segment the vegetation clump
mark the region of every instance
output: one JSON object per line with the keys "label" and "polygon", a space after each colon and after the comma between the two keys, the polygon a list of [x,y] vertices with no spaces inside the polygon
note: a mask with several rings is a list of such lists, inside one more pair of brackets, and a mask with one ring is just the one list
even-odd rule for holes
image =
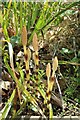
{"label": "vegetation clump", "polygon": [[35,115],[39,115],[45,118],[47,117],[52,119],[53,116],[56,115],[62,116],[69,115],[79,116],[80,98],[79,91],[80,93],[80,44],[79,46],[80,38],[80,13],[79,6],[80,2],[65,3],[59,2],[43,2],[45,3],[37,2],[16,2],[8,1],[10,2],[5,2],[1,4],[2,10],[0,13],[1,18],[0,23],[0,53],[1,51],[0,57],[2,57],[2,61],[0,60],[1,69],[0,67],[1,75],[0,81],[1,83],[0,88],[1,86],[0,95],[2,96],[2,100],[0,104],[1,110],[0,120],[7,117],[11,116],[11,119],[15,118],[20,115],[29,115],[27,116]]}

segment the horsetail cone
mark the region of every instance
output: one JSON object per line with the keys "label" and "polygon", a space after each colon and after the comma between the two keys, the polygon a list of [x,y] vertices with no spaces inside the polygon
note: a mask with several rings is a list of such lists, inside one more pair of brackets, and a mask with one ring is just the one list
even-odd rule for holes
{"label": "horsetail cone", "polygon": [[48,63],[46,69],[46,76],[49,77],[50,77],[51,73],[51,67],[50,63]]}
{"label": "horsetail cone", "polygon": [[33,47],[36,53],[38,50],[38,40],[37,35],[38,34],[34,33],[33,40]]}
{"label": "horsetail cone", "polygon": [[21,39],[22,37],[22,42],[23,46],[26,46],[27,44],[27,33],[26,26],[23,26],[22,28]]}
{"label": "horsetail cone", "polygon": [[52,68],[53,71],[52,76],[54,76],[55,72],[57,69],[58,65],[58,61],[57,56],[53,59]]}

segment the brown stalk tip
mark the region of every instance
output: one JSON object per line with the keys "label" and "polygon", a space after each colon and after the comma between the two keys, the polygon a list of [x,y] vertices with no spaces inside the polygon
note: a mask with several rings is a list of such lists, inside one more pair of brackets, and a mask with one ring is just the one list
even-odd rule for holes
{"label": "brown stalk tip", "polygon": [[33,40],[33,47],[35,51],[38,51],[38,40],[37,35],[38,34],[34,33]]}
{"label": "brown stalk tip", "polygon": [[23,26],[22,28],[21,39],[22,37],[22,42],[23,46],[27,45],[27,33],[26,26]]}
{"label": "brown stalk tip", "polygon": [[46,69],[46,76],[49,77],[50,77],[51,71],[51,67],[50,63],[48,63]]}
{"label": "brown stalk tip", "polygon": [[58,61],[57,56],[53,59],[53,65],[52,63],[53,69],[54,73],[57,69],[58,65]]}

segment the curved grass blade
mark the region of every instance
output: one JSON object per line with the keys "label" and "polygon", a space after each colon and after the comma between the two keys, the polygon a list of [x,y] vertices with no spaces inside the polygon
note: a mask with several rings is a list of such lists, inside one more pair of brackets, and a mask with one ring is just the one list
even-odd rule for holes
{"label": "curved grass blade", "polygon": [[8,101],[7,102],[5,106],[2,110],[2,115],[0,119],[1,120],[2,120],[7,117],[8,114],[11,108],[12,104],[15,94],[16,90],[14,89],[12,94]]}

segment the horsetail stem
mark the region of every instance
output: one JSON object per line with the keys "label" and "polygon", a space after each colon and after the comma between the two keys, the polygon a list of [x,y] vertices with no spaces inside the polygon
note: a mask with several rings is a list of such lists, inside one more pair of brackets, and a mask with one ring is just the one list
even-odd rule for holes
{"label": "horsetail stem", "polygon": [[[48,107],[48,100],[49,94],[48,96],[49,86],[49,82],[51,74],[51,67],[50,63],[48,63],[46,69],[47,82],[47,87],[46,96],[44,100],[44,105],[45,103]],[[45,111],[45,108],[43,106],[43,111]]]}
{"label": "horsetail stem", "polygon": [[26,71],[26,77],[28,84],[29,82],[30,77],[29,72],[29,63],[31,56],[31,52],[29,48],[26,50],[25,59]]}
{"label": "horsetail stem", "polygon": [[49,111],[50,119],[53,115],[53,112],[51,102],[50,104],[51,94],[53,87],[55,79],[55,75],[54,77],[55,73],[56,69],[57,70],[58,65],[58,61],[57,57],[55,57],[52,64],[52,77],[51,74],[51,68],[50,63],[48,63],[46,69],[46,73],[48,84],[48,85],[46,93],[46,97],[44,101],[44,104],[46,104],[48,109],[49,109]]}
{"label": "horsetail stem", "polygon": [[26,49],[27,41],[27,33],[26,26],[23,26],[22,31],[22,41],[24,52],[24,58],[26,69],[26,75],[25,88],[29,87],[29,81],[30,77],[29,72],[29,61],[31,57],[31,52],[29,48]]}
{"label": "horsetail stem", "polygon": [[[50,78],[50,69],[51,69],[50,64],[48,63],[47,68],[46,68],[46,75],[48,80],[48,88],[46,94],[48,100],[50,101],[50,98],[51,98],[51,92],[53,87],[53,88],[54,82],[55,81],[55,76],[54,75],[55,75],[55,71],[57,70],[57,67],[58,67],[58,60],[57,57],[56,57],[53,59],[53,63],[52,63],[52,75],[51,78]],[[50,78],[50,79],[49,79]]]}
{"label": "horsetail stem", "polygon": [[36,83],[38,86],[38,74],[39,66],[39,62],[38,49],[38,39],[36,33],[35,33],[33,37],[33,47],[35,51],[33,54],[33,57],[35,65],[36,71],[35,69],[36,79]]}
{"label": "horsetail stem", "polygon": [[38,91],[39,78],[38,77],[39,65],[39,61],[38,48],[38,40],[36,32],[33,37],[33,47],[35,52],[33,53],[33,57],[35,65],[35,78],[36,86],[35,84],[36,88],[35,86],[36,96],[38,97],[40,95]]}

